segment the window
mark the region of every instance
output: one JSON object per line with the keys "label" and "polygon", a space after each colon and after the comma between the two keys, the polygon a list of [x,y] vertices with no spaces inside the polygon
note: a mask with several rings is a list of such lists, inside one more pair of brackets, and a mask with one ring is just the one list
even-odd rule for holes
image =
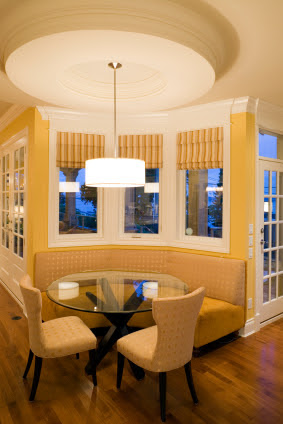
{"label": "window", "polygon": [[59,177],[59,234],[74,234],[97,233],[97,189],[85,186],[85,168],[60,168]]}
{"label": "window", "polygon": [[176,157],[177,167],[177,200],[178,204],[177,223],[178,239],[180,244],[189,246],[194,249],[222,252],[229,252],[230,236],[230,217],[229,213],[230,195],[228,188],[230,179],[229,158],[230,154],[229,141],[230,129],[228,124],[224,126],[181,132],[177,134],[177,153]]}
{"label": "window", "polygon": [[186,173],[186,197],[185,228],[185,234],[189,236],[211,237],[216,238],[222,238],[223,208],[223,168],[217,168],[215,169],[187,170]]}
{"label": "window", "polygon": [[146,169],[146,182],[145,187],[129,188],[125,188],[125,201],[124,224],[124,233],[134,233],[159,234],[159,169],[154,169]]}
{"label": "window", "polygon": [[260,131],[259,134],[259,156],[275,159],[278,159],[283,160],[283,135],[278,134],[274,134],[267,132]]}
{"label": "window", "polygon": [[49,183],[49,213],[48,246],[52,247],[63,246],[61,247],[75,246],[92,245],[103,239],[103,220],[102,215],[103,193],[102,189],[91,188],[85,186],[85,161],[93,158],[104,157],[104,152],[105,136],[91,133],[68,132],[64,131],[50,130],[49,153],[50,162]]}

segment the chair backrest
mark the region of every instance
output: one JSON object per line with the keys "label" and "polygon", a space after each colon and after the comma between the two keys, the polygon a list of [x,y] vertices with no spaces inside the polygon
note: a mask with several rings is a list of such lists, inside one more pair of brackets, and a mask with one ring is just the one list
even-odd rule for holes
{"label": "chair backrest", "polygon": [[154,357],[154,361],[160,364],[160,368],[165,369],[168,371],[181,367],[191,360],[196,322],[204,297],[205,289],[202,287],[187,295],[178,297],[166,298],[157,298],[153,300],[153,316],[156,323],[158,331],[157,342]]}
{"label": "chair backrest", "polygon": [[20,282],[20,287],[21,291],[24,301],[28,319],[29,335],[30,347],[32,351],[36,354],[40,351],[43,344],[42,318],[41,314],[42,304],[42,299],[40,290],[32,286],[32,282],[29,275],[25,275]]}

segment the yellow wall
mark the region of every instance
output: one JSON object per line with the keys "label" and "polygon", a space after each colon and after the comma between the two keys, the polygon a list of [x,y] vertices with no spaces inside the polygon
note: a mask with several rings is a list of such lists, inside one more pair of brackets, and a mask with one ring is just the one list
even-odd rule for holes
{"label": "yellow wall", "polygon": [[34,138],[32,142],[29,146],[28,183],[28,191],[29,195],[28,200],[28,224],[31,230],[31,237],[28,241],[31,247],[28,265],[28,273],[33,277],[34,259],[34,254],[39,251],[46,250],[48,245],[48,198],[49,176],[49,122],[41,120],[41,116],[36,108],[34,118]]}
{"label": "yellow wall", "polygon": [[[247,264],[247,298],[251,297],[254,301],[255,283],[255,259],[248,259],[248,227],[250,223],[255,226],[255,118],[253,114],[246,113],[231,114],[231,187],[230,191],[231,203],[230,216],[231,220],[230,253],[225,254],[186,249],[167,247],[123,246],[99,246],[75,247],[76,250],[83,250],[109,248],[125,249],[129,248],[134,249],[169,250],[180,251],[187,251],[192,253],[241,259],[245,260]],[[54,251],[73,250],[73,248],[56,248],[48,249],[48,172],[49,150],[48,138],[49,134],[47,121],[43,121],[37,109],[29,108],[0,134],[0,143],[5,141],[25,127],[29,127],[28,184],[28,257],[27,271],[33,276],[34,253],[41,251]],[[254,309],[247,311],[247,319],[253,317]]]}
{"label": "yellow wall", "polygon": [[[255,232],[255,135],[255,115],[248,113],[240,113],[231,115],[231,188],[230,192],[231,200],[231,257],[245,259],[247,266],[247,281],[246,298],[253,298],[253,306],[255,302],[255,249],[253,249],[253,258],[248,260],[248,250],[249,224],[253,224],[254,232]],[[254,309],[247,310],[247,319],[254,317]],[[253,235],[255,242],[255,233]]]}

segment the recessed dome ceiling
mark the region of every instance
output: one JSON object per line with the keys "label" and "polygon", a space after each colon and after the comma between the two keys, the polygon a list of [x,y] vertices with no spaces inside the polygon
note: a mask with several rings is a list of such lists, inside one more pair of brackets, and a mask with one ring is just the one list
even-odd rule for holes
{"label": "recessed dome ceiling", "polygon": [[[62,77],[57,80],[68,89],[81,95],[90,97],[96,100],[109,100],[113,101],[113,70],[106,68],[105,61],[97,61],[95,62],[88,62],[75,65],[63,72]],[[118,72],[117,87],[117,91],[119,100],[137,100],[148,96],[160,94],[166,87],[167,83],[161,72],[155,70],[143,65],[123,62],[122,71],[121,67]]]}
{"label": "recessed dome ceiling", "polygon": [[117,93],[118,107],[120,111],[135,112],[146,112],[166,110],[177,107],[192,101],[203,95],[213,86],[215,79],[215,72],[208,60],[187,46],[162,38],[150,35],[130,32],[103,30],[81,30],[54,34],[35,39],[22,45],[11,53],[6,62],[6,72],[11,81],[19,88],[28,94],[44,101],[55,105],[88,111],[105,111],[113,108],[113,71],[106,65],[111,61],[120,61],[124,66],[117,71]]}

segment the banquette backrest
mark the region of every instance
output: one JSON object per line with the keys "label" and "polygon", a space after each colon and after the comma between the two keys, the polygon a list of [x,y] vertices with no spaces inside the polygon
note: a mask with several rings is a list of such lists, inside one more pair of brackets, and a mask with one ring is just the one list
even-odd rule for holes
{"label": "banquette backrest", "polygon": [[201,286],[206,287],[206,296],[226,301],[236,305],[244,306],[245,300],[245,262],[241,260],[226,258],[221,258],[184,252],[178,252],[162,250],[136,249],[99,249],[97,250],[71,251],[57,252],[40,252],[35,255],[35,276],[34,283],[41,291],[45,291],[49,284],[53,281],[65,275],[81,271],[105,269],[114,269],[136,271],[152,271],[174,275],[188,284],[191,291]]}

